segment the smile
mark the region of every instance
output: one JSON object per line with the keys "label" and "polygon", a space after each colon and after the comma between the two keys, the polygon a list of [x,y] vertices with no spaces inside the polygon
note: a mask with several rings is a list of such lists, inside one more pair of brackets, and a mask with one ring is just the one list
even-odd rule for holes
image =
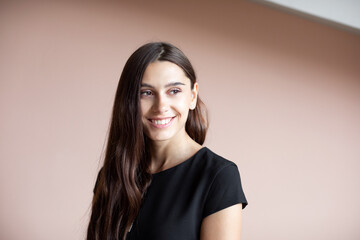
{"label": "smile", "polygon": [[157,128],[164,128],[170,126],[173,121],[173,119],[176,117],[169,117],[171,118],[155,119],[147,119],[150,121],[151,125]]}

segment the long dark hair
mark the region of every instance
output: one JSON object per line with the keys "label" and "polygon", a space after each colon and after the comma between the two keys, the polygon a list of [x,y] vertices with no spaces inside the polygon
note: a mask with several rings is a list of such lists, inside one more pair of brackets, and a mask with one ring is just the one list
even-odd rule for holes
{"label": "long dark hair", "polygon": [[[141,207],[143,195],[151,182],[152,176],[149,170],[151,156],[147,147],[149,139],[144,135],[141,118],[140,103],[140,88],[143,75],[148,65],[155,61],[168,61],[180,66],[190,80],[192,90],[196,81],[195,72],[190,62],[183,52],[171,44],[162,42],[144,44],[132,54],[125,65],[118,85],[114,102],[103,167],[98,176],[92,203],[92,211],[87,233],[87,240],[116,240],[125,239],[132,223],[135,219]],[[205,140],[208,124],[206,109],[199,96],[194,110],[190,110],[185,128],[190,137],[201,145]]]}

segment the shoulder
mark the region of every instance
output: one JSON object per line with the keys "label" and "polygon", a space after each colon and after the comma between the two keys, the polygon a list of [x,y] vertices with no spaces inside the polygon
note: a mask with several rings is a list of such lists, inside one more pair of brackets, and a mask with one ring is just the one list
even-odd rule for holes
{"label": "shoulder", "polygon": [[214,177],[222,171],[225,171],[230,168],[236,168],[237,171],[237,166],[234,162],[227,159],[219,155],[208,148],[204,146],[204,150],[200,157],[199,161],[197,161],[200,166],[203,170],[203,171],[208,173],[210,177]]}
{"label": "shoulder", "polygon": [[203,218],[207,216],[230,206],[240,203],[242,203],[242,209],[247,205],[247,201],[244,193],[242,187],[240,175],[237,165],[233,162],[213,152],[209,149],[206,149],[203,154],[202,159],[202,164],[203,169],[201,174],[206,180],[207,184],[207,188],[205,196],[205,202],[203,210]]}

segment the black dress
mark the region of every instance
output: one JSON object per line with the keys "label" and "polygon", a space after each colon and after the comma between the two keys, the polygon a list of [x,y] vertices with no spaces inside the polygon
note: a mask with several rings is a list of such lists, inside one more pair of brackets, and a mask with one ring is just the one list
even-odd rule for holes
{"label": "black dress", "polygon": [[216,154],[206,147],[203,147],[191,157],[185,161],[173,167],[152,175],[153,179],[144,196],[142,207],[127,236],[126,240],[196,240],[200,239],[200,230],[202,221],[206,216],[236,204],[242,203],[242,208],[246,208],[247,202],[242,187],[239,172],[236,164]]}

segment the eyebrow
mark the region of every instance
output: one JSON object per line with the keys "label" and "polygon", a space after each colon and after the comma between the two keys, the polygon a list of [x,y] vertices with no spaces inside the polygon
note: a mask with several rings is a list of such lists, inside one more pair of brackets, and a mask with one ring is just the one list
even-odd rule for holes
{"label": "eyebrow", "polygon": [[[185,84],[181,82],[172,82],[167,84],[166,83],[165,87],[176,86],[180,85],[184,85],[185,87]],[[142,87],[146,87],[153,88],[155,87],[151,85],[146,83],[142,83],[141,86]]]}

